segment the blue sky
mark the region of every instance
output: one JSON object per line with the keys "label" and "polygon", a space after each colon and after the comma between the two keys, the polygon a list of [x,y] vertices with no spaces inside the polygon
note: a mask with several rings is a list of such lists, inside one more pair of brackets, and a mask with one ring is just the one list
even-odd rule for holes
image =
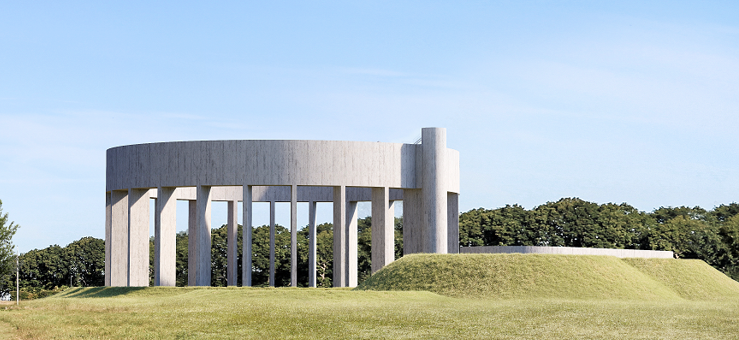
{"label": "blue sky", "polygon": [[[516,203],[529,208],[564,197],[576,197],[600,203],[625,201],[646,212],[661,206],[697,205],[708,208],[739,198],[739,4],[727,1],[624,1],[613,4],[573,1],[434,2],[428,1],[210,3],[164,2],[9,2],[0,3],[0,195],[4,210],[21,228],[14,240],[21,252],[54,244],[65,245],[84,236],[104,237],[105,150],[113,146],[159,141],[219,139],[310,139],[415,142],[422,127],[447,127],[448,146],[461,152],[461,184],[460,209],[493,208]],[[214,206],[214,225],[225,222],[225,207]],[[329,206],[320,214],[330,221]],[[255,216],[255,225],[268,222]]]}

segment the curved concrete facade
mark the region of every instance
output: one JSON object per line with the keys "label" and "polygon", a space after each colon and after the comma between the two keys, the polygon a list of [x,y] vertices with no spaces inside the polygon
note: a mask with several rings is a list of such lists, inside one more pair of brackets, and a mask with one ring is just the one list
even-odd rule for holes
{"label": "curved concrete facade", "polygon": [[[376,142],[250,140],[204,141],[172,142],[130,145],[107,149],[106,191],[136,188],[213,186],[255,185],[266,186],[288,186],[293,185],[312,186],[383,187],[410,189],[422,189],[425,180],[439,189],[454,192],[459,192],[458,152],[439,145],[382,143]],[[442,128],[440,132],[426,135],[445,135]],[[424,166],[424,160],[428,160],[428,166]]]}
{"label": "curved concrete facade", "polygon": [[[244,225],[251,226],[252,202],[271,202],[271,232],[274,236],[274,202],[291,202],[292,266],[292,286],[297,284],[297,202],[309,202],[309,237],[315,241],[315,202],[334,202],[334,285],[342,287],[357,285],[357,229],[356,202],[372,201],[372,272],[390,263],[394,257],[393,202],[402,200],[404,204],[404,253],[458,253],[459,152],[446,148],[446,131],[442,128],[423,128],[421,144],[333,141],[267,140],[238,140],[171,142],[130,145],[108,149],[106,161],[106,286],[148,286],[148,259],[149,199],[155,199],[155,285],[174,285],[175,200],[190,200],[188,285],[210,285],[210,201],[228,201],[228,285],[236,285],[236,269],[237,201],[243,201]],[[251,286],[251,228],[244,228],[244,241],[243,286]],[[315,286],[315,244],[311,241],[309,255],[309,286]],[[270,283],[274,284],[274,237],[271,236]]]}

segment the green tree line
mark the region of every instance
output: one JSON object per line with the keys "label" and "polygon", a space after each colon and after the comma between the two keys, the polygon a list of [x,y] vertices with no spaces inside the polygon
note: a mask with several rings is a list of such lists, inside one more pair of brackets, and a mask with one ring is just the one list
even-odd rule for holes
{"label": "green tree line", "polygon": [[[557,246],[660,250],[672,250],[676,257],[701,259],[735,279],[739,279],[739,204],[720,205],[709,211],[699,207],[661,207],[651,212],[643,212],[627,204],[599,204],[575,198],[564,198],[554,202],[548,202],[529,210],[515,204],[495,209],[474,209],[460,214],[460,246],[512,245]],[[30,251],[20,255],[20,285],[28,291],[49,290],[63,286],[99,286],[104,284],[104,240],[86,237],[63,247],[54,245],[44,249]],[[333,227],[331,223],[317,225],[317,286],[332,287],[333,251]],[[267,286],[269,274],[269,226],[253,227],[253,286]],[[227,277],[227,226],[211,229],[212,286],[225,286]],[[290,232],[286,227],[276,225],[275,272],[276,286],[288,286],[290,282]],[[358,273],[360,283],[371,274],[371,216],[358,220]],[[176,234],[176,286],[187,286],[188,237],[186,231]],[[298,230],[298,286],[308,286],[308,227]],[[395,258],[402,258],[402,219],[395,218]],[[237,270],[238,282],[242,283],[242,229],[239,225]],[[4,275],[3,287],[14,286],[15,275]],[[150,272],[153,284],[153,268],[154,247],[152,238],[150,246]]]}
{"label": "green tree line", "polygon": [[[21,294],[22,299],[41,297],[56,291],[60,288],[71,286],[104,286],[105,254],[104,240],[91,237],[84,237],[79,240],[75,241],[64,247],[53,245],[43,249],[35,249],[19,255],[19,266]],[[15,298],[15,272],[11,277],[3,283],[3,287],[11,288],[8,292]]]}
{"label": "green tree line", "polygon": [[720,205],[709,211],[699,207],[661,207],[651,212],[643,212],[625,203],[619,204],[610,203],[599,204],[575,198],[564,198],[554,202],[549,202],[529,210],[517,205],[509,205],[496,209],[474,209],[460,214],[460,246],[553,246],[661,250],[673,251],[676,258],[687,258],[700,259],[735,279],[739,280],[739,204]]}
{"label": "green tree line", "polygon": [[[31,298],[45,295],[57,291],[60,287],[77,286],[104,286],[105,252],[104,240],[91,237],[85,237],[64,247],[53,245],[43,249],[35,249],[20,255],[20,285],[23,292],[21,298]],[[333,251],[333,227],[331,223],[317,225],[317,254],[316,266],[317,287],[332,287]],[[269,275],[269,225],[253,228],[253,269],[252,282],[254,286],[267,286]],[[211,286],[227,286],[227,225],[211,230],[212,245],[211,252]],[[275,276],[276,286],[290,286],[290,233],[288,229],[276,224],[275,247]],[[358,220],[358,253],[359,277],[361,281],[371,274],[371,217]],[[186,286],[188,274],[188,232],[178,232],[176,236],[176,286]],[[309,231],[307,227],[299,230],[297,235],[298,249],[298,286],[308,286],[308,253]],[[396,258],[402,257],[402,219],[395,219]],[[237,274],[239,283],[242,283],[242,229],[239,225],[237,239],[238,245]],[[15,286],[15,272],[4,277],[5,293],[15,293],[11,288]],[[150,238],[150,284],[153,285],[154,267],[154,239]]]}
{"label": "green tree line", "polygon": [[[318,287],[331,287],[333,272],[333,226],[330,222],[316,225],[316,283]],[[269,278],[269,226],[263,225],[253,229],[252,234],[252,286],[267,286]],[[211,230],[212,243],[211,252],[211,286],[227,286],[227,225]],[[275,225],[275,286],[290,286],[291,237],[289,229],[279,225]],[[371,216],[358,220],[358,280],[363,280],[371,274]],[[308,278],[309,228],[305,227],[297,232],[298,270],[298,286],[308,286]],[[176,286],[187,286],[187,269],[188,241],[187,232],[178,232],[176,239]],[[395,218],[395,256],[399,259],[402,255],[402,219]],[[242,229],[239,225],[238,232],[237,279],[240,285],[242,281]],[[153,237],[150,241],[150,271],[153,285],[154,256]]]}

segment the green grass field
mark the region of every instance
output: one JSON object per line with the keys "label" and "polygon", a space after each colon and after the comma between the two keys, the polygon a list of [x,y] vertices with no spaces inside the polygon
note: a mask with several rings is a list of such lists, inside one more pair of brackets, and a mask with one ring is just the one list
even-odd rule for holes
{"label": "green grass field", "polygon": [[[625,260],[603,257],[576,257],[542,259],[540,255],[518,259],[508,256],[488,258],[416,255],[407,257],[384,269],[359,289],[221,288],[76,288],[48,298],[20,303],[20,307],[0,305],[0,337],[11,339],[62,339],[79,338],[104,339],[314,338],[585,338],[589,339],[642,338],[646,339],[739,338],[739,293],[732,293],[739,283],[706,269],[701,261],[664,260],[672,262]],[[497,263],[496,275],[513,277],[509,282],[499,277],[496,284],[481,286],[477,271],[457,267],[459,273],[441,290],[425,283],[422,288],[439,291],[377,291],[368,289],[392,278],[391,271],[408,271],[428,261],[424,275],[441,280],[450,276],[435,268],[444,268],[445,257],[455,261],[473,261],[479,269]],[[603,296],[612,286],[632,282],[641,284],[650,281],[654,290],[627,288],[612,291],[612,296]],[[559,266],[550,273],[565,276],[559,280],[550,280],[547,273],[530,274],[552,265]],[[564,263],[579,273],[564,275]],[[409,280],[402,289],[421,284],[414,279]],[[555,288],[563,284],[575,284],[579,287]],[[697,281],[684,275],[698,275],[703,277]],[[495,288],[496,295],[487,291],[499,285],[508,288]],[[462,288],[478,292],[462,294]],[[507,276],[500,272],[506,268],[511,271]],[[696,285],[704,287],[701,291],[693,291]],[[518,266],[510,266],[511,261],[519,261]],[[535,295],[522,297],[523,291]]]}

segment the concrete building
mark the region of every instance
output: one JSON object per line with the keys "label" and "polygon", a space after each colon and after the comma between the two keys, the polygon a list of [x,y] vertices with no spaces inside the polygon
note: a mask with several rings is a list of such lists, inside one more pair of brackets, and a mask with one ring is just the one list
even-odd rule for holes
{"label": "concrete building", "polygon": [[[297,202],[309,202],[309,285],[315,288],[316,241],[315,202],[333,202],[334,248],[333,282],[335,287],[352,287],[357,285],[357,202],[370,201],[372,206],[372,273],[394,260],[394,202],[403,200],[404,230],[404,253],[458,253],[458,231],[459,153],[446,147],[446,130],[442,128],[423,128],[421,144],[335,141],[265,140],[190,141],[128,145],[108,149],[106,160],[106,255],[105,286],[147,286],[149,282],[149,219],[153,212],[155,223],[155,286],[175,286],[175,240],[176,200],[189,200],[188,238],[188,284],[192,286],[209,286],[211,281],[211,201],[228,201],[228,236],[227,277],[228,285],[237,286],[237,202],[243,201],[243,286],[250,286],[252,273],[252,202],[270,202],[270,284],[274,286],[275,202],[290,202],[291,260],[292,286],[297,286]],[[150,211],[150,199],[156,199],[154,212]]]}

